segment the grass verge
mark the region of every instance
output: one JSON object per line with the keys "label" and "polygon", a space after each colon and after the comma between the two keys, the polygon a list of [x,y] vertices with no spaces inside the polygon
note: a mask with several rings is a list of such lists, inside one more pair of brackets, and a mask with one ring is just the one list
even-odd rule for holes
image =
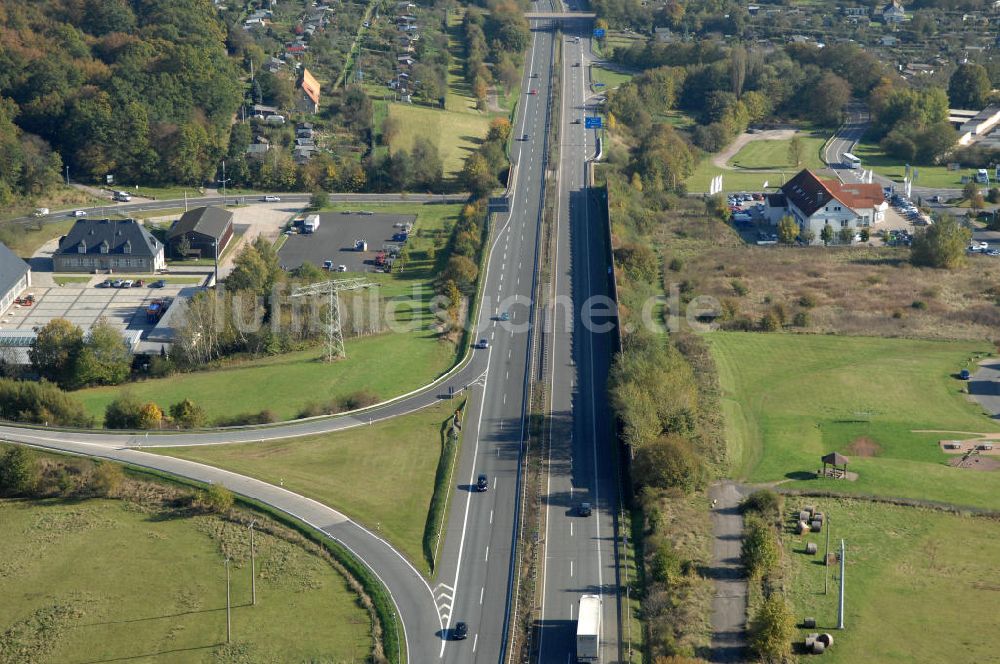
{"label": "grass verge", "polygon": [[441,450],[434,481],[434,487],[423,536],[423,552],[431,574],[436,570],[437,555],[440,545],[441,528],[447,514],[450,501],[454,467],[458,452],[461,448],[462,432],[466,402],[463,400],[458,406],[454,414],[442,423],[440,432]]}
{"label": "grass verge", "polygon": [[411,150],[415,140],[419,136],[429,139],[436,144],[444,167],[445,178],[453,178],[461,171],[465,158],[477,149],[488,131],[489,117],[485,114],[436,109],[401,103],[388,103],[388,116],[399,120],[401,131],[392,143],[391,148]]}
{"label": "grass verge", "polygon": [[388,539],[424,574],[430,573],[431,564],[425,557],[424,539],[435,490],[435,475],[442,459],[441,434],[443,424],[452,414],[453,404],[449,402],[386,421],[333,433],[285,440],[233,445],[216,445],[151,449],[156,453],[192,460],[260,479],[312,498],[339,511]]}

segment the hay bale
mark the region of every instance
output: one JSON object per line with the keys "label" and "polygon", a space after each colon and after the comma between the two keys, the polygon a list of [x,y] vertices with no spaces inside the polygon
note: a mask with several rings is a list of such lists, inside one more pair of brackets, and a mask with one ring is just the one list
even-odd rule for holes
{"label": "hay bale", "polygon": [[834,566],[838,563],[837,554],[832,552],[826,554],[826,558],[825,560],[826,566]]}
{"label": "hay bale", "polygon": [[818,520],[813,520],[809,525],[812,531],[819,532],[822,528],[823,522]]}
{"label": "hay bale", "polygon": [[805,640],[805,647],[807,651],[811,650],[815,641],[815,637],[811,636],[807,636]]}
{"label": "hay bale", "polygon": [[806,544],[806,553],[809,555],[815,555],[819,551],[816,543],[811,542]]}
{"label": "hay bale", "polygon": [[827,648],[831,647],[833,644],[833,638],[831,634],[827,633],[822,633],[824,634],[819,635],[816,640],[821,643]]}
{"label": "hay bale", "polygon": [[803,627],[808,629],[809,628],[816,628],[816,619],[813,617],[806,617],[803,621]]}
{"label": "hay bale", "polygon": [[812,654],[824,654],[826,647],[824,643],[816,639],[812,645]]}
{"label": "hay bale", "polygon": [[805,522],[810,522],[812,515],[808,510],[802,510],[799,514],[799,520]]}
{"label": "hay bale", "polygon": [[825,521],[825,517],[823,513],[821,512],[815,512],[813,515],[813,520],[817,520],[821,522]]}
{"label": "hay bale", "polygon": [[808,505],[803,507],[803,510],[809,512],[810,516],[814,514],[816,511],[816,507],[812,505]]}
{"label": "hay bale", "polygon": [[810,526],[804,521],[800,520],[797,526],[797,533],[801,535],[810,532]]}

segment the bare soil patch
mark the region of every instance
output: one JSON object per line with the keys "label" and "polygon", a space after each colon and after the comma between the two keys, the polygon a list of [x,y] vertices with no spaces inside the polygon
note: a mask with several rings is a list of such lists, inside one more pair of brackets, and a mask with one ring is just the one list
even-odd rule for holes
{"label": "bare soil patch", "polygon": [[882,448],[876,441],[869,437],[865,436],[860,436],[851,442],[845,449],[847,455],[859,457],[873,457],[878,456],[882,453]]}
{"label": "bare soil patch", "polygon": [[995,458],[980,456],[976,456],[968,459],[956,458],[949,460],[948,465],[961,468],[978,471],[994,471],[1000,469],[1000,461]]}

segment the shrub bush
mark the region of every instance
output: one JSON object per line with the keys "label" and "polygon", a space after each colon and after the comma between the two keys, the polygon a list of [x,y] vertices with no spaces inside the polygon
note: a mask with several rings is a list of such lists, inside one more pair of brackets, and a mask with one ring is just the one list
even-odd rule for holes
{"label": "shrub bush", "polygon": [[195,404],[192,400],[185,398],[185,399],[170,406],[170,415],[175,423],[185,428],[196,428],[204,426],[207,421],[207,416],[203,408]]}
{"label": "shrub bush", "polygon": [[220,484],[212,484],[203,493],[201,497],[201,502],[205,509],[218,513],[224,513],[231,509],[235,500],[233,493],[227,488]]}
{"label": "shrub bush", "polygon": [[782,508],[782,497],[774,491],[769,489],[763,489],[754,492],[745,498],[740,505],[741,511],[745,514],[755,513],[766,519],[772,520],[776,519],[780,516]]}
{"label": "shrub bush", "polygon": [[37,484],[39,477],[39,472],[36,458],[32,451],[20,445],[15,445],[8,448],[0,459],[0,495],[11,496],[24,496],[30,494]]}
{"label": "shrub bush", "polygon": [[743,542],[741,548],[741,560],[750,579],[760,579],[767,575],[777,566],[780,556],[780,551],[774,528],[758,516],[750,516],[745,519]]}
{"label": "shrub bush", "polygon": [[749,627],[750,645],[752,651],[765,662],[783,662],[788,660],[791,654],[791,647],[795,629],[795,622],[787,602],[779,594],[773,594],[762,602]]}
{"label": "shrub bush", "polygon": [[702,460],[696,453],[688,440],[678,435],[668,434],[637,450],[634,466],[635,481],[641,486],[665,489],[676,488],[689,493],[704,487],[707,474]]}
{"label": "shrub bush", "polygon": [[159,427],[163,417],[163,411],[153,402],[142,403],[130,394],[124,394],[108,404],[105,410],[105,427],[109,429],[154,429]]}
{"label": "shrub bush", "polygon": [[363,389],[355,392],[340,399],[339,403],[343,411],[354,410],[371,406],[379,403],[381,399],[377,393],[367,389]]}
{"label": "shrub bush", "polygon": [[56,385],[43,380],[39,382],[7,379],[0,379],[0,418],[17,422],[63,426],[88,427],[93,426],[93,419],[87,415],[81,403],[73,397],[64,392]]}

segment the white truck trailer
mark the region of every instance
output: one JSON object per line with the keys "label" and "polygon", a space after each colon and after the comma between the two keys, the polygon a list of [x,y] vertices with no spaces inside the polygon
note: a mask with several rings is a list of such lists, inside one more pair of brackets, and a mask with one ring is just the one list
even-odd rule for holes
{"label": "white truck trailer", "polygon": [[599,662],[599,649],[601,628],[602,606],[602,601],[599,595],[582,595],[579,601],[576,646],[576,662],[581,663]]}
{"label": "white truck trailer", "polygon": [[306,217],[303,222],[303,233],[309,234],[314,232],[320,227],[320,219],[319,215],[313,214]]}

